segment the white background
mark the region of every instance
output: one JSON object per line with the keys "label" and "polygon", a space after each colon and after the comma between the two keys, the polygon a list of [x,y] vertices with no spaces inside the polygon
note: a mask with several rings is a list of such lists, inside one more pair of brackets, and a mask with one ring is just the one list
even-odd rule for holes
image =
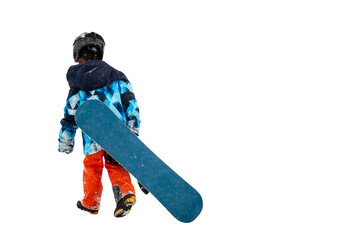
{"label": "white background", "polygon": [[[360,156],[361,134],[360,93],[361,39],[360,28],[361,18],[359,1],[263,1],[259,0],[251,1],[162,1],[158,0],[138,1],[59,1],[4,1],[0,5],[1,107],[0,239],[250,239],[361,239],[361,187]],[[102,35],[106,42],[104,61],[124,72],[133,85],[141,113],[141,139],[159,156],[199,191],[204,199],[204,208],[199,218],[189,224],[179,223],[151,196],[145,196],[138,190],[138,202],[127,217],[118,220],[112,216],[115,205],[106,171],[103,176],[104,189],[100,214],[93,216],[76,208],[76,203],[82,196],[82,145],[79,131],[75,152],[68,156],[57,152],[57,139],[68,89],[65,74],[72,63],[72,43],[79,34],[86,31],[94,31]]]}

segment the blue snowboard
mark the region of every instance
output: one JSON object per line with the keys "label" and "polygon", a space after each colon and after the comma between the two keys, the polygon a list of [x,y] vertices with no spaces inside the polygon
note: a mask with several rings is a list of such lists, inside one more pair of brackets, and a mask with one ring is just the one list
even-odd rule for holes
{"label": "blue snowboard", "polygon": [[113,112],[109,107],[102,102],[97,100],[89,100],[80,105],[76,112],[75,117],[77,125],[90,137],[132,174],[175,218],[182,222],[191,222],[200,214],[203,205],[201,195],[160,159],[143,143],[138,138]]}

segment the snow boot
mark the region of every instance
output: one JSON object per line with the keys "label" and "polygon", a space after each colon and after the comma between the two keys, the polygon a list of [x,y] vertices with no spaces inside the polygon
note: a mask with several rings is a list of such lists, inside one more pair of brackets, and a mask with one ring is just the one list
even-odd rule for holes
{"label": "snow boot", "polygon": [[98,214],[98,210],[92,210],[87,208],[82,205],[81,201],[78,201],[77,203],[77,207],[82,210],[90,213],[94,215]]}
{"label": "snow boot", "polygon": [[147,195],[149,192],[138,180],[138,184],[142,192]]}
{"label": "snow boot", "polygon": [[136,198],[134,194],[128,194],[121,198],[117,203],[116,210],[115,208],[114,215],[116,217],[123,217],[127,215],[130,211],[132,207],[136,202]]}

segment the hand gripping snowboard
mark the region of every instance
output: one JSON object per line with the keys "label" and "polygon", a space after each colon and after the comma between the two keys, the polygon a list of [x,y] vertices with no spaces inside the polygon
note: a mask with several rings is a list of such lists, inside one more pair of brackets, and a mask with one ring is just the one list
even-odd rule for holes
{"label": "hand gripping snowboard", "polygon": [[114,113],[109,107],[102,102],[97,100],[88,100],[81,105],[76,112],[75,117],[77,125],[90,137],[132,174],[177,220],[188,223],[192,221],[200,214],[203,204],[202,199],[199,193],[168,166],[159,158],[133,133],[129,129]]}

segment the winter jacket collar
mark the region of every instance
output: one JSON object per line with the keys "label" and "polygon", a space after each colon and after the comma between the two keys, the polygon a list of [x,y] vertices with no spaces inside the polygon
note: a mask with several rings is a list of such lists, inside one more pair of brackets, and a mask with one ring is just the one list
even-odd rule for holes
{"label": "winter jacket collar", "polygon": [[84,63],[76,65],[70,67],[67,73],[67,80],[69,84],[70,88],[88,91],[97,89],[109,85],[115,81],[122,78],[124,75],[119,71],[115,69],[109,65],[105,62],[100,60],[96,60],[92,61],[88,61]]}

